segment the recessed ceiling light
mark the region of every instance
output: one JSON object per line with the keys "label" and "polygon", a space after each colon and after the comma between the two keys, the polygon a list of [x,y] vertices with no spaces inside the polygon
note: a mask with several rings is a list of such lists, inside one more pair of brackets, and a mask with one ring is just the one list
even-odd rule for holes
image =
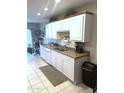
{"label": "recessed ceiling light", "polygon": [[40,16],[42,14],[38,13],[37,12],[37,16]]}
{"label": "recessed ceiling light", "polygon": [[48,8],[46,7],[45,6],[44,11],[48,11]]}
{"label": "recessed ceiling light", "polygon": [[55,0],[56,3],[60,3],[62,1],[60,0]]}

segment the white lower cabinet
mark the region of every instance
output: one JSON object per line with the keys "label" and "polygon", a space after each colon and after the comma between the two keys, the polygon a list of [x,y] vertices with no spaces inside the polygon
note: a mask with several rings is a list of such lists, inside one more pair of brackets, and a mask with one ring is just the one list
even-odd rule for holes
{"label": "white lower cabinet", "polygon": [[45,60],[51,65],[52,65],[51,56],[51,50],[47,48],[45,48]]}
{"label": "white lower cabinet", "polygon": [[44,60],[45,58],[45,49],[41,44],[40,46],[40,55]]}
{"label": "white lower cabinet", "polygon": [[82,83],[82,72],[81,67],[84,61],[88,60],[88,57],[85,56],[85,57],[76,58],[76,59],[65,55],[56,51],[49,49],[46,48],[41,45],[40,48],[40,54],[43,59],[48,63],[53,66],[58,70],[64,74],[66,76],[73,82],[76,84],[80,83],[81,81]]}
{"label": "white lower cabinet", "polygon": [[55,63],[56,58],[56,54],[52,49],[51,51],[51,58],[52,64],[55,68],[55,65],[56,61]]}
{"label": "white lower cabinet", "polygon": [[64,74],[70,79],[73,81],[74,81],[74,59],[63,54],[56,52],[53,50],[51,50],[51,51],[52,65],[58,70]]}
{"label": "white lower cabinet", "polygon": [[52,65],[51,56],[51,50],[42,46],[41,44],[40,47],[40,56],[47,62],[51,65]]}
{"label": "white lower cabinet", "polygon": [[62,56],[63,62],[63,72],[67,77],[73,81],[74,81],[74,59],[64,55]]}
{"label": "white lower cabinet", "polygon": [[52,57],[51,55],[53,66],[60,71],[62,71],[62,54],[54,51],[52,49],[51,53]]}

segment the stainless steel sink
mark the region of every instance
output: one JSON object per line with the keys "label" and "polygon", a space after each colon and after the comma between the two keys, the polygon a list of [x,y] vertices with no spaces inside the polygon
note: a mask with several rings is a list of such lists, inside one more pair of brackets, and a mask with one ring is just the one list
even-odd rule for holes
{"label": "stainless steel sink", "polygon": [[55,50],[64,51],[68,51],[68,49],[66,48],[54,48]]}

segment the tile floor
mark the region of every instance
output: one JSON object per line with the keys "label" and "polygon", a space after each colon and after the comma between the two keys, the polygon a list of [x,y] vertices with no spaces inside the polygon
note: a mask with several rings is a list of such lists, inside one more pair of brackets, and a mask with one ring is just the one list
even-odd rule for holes
{"label": "tile floor", "polygon": [[39,70],[39,67],[43,66],[48,65],[47,63],[38,56],[35,56],[28,54],[27,59],[27,93],[92,93],[92,89],[90,88],[89,88],[83,84],[80,84],[76,86],[69,81],[67,81],[55,87],[54,87],[44,74]]}

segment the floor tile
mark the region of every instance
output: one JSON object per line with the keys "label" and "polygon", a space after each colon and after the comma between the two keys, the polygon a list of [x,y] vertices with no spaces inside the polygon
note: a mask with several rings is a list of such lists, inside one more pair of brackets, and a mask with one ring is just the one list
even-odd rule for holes
{"label": "floor tile", "polygon": [[55,86],[56,91],[58,92],[62,90],[61,86],[59,85],[57,86]]}
{"label": "floor tile", "polygon": [[87,87],[87,86],[82,83],[74,87],[80,92],[85,91],[90,88]]}
{"label": "floor tile", "polygon": [[71,86],[68,87],[64,89],[63,90],[64,93],[78,93],[80,92],[76,90]]}
{"label": "floor tile", "polygon": [[43,81],[43,83],[46,88],[50,86],[53,86],[49,80],[45,80],[47,81]]}
{"label": "floor tile", "polygon": [[44,75],[39,75],[39,78],[43,81],[44,81],[48,80],[46,76]]}
{"label": "floor tile", "polygon": [[37,93],[50,93],[45,89],[39,92]]}
{"label": "floor tile", "polygon": [[65,93],[62,91],[58,91],[60,92],[56,92],[59,93]]}
{"label": "floor tile", "polygon": [[57,90],[52,86],[51,86],[46,89],[50,92],[48,93],[57,93]]}
{"label": "floor tile", "polygon": [[72,85],[73,84],[69,81],[65,81],[65,82],[57,86],[60,86],[61,89],[63,89]]}
{"label": "floor tile", "polygon": [[29,81],[28,78],[26,84],[27,82],[27,86],[29,86]]}
{"label": "floor tile", "polygon": [[31,71],[27,71],[27,73],[28,75],[37,73],[33,70]]}
{"label": "floor tile", "polygon": [[30,84],[32,85],[36,84],[41,83],[41,80],[36,78],[37,79],[34,79],[30,80]]}
{"label": "floor tile", "polygon": [[36,68],[36,73],[39,75],[44,75],[42,71],[38,68],[37,70]]}
{"label": "floor tile", "polygon": [[27,93],[33,93],[32,89],[27,89]]}
{"label": "floor tile", "polygon": [[29,75],[28,78],[29,80],[34,79],[39,77],[36,75]]}
{"label": "floor tile", "polygon": [[82,90],[78,93],[93,93],[93,90],[90,88],[89,88],[85,90]]}
{"label": "floor tile", "polygon": [[27,73],[29,77],[33,76],[37,76],[37,73],[35,72],[31,73]]}
{"label": "floor tile", "polygon": [[41,84],[43,83],[38,83],[40,84],[36,84],[32,86],[33,92],[36,93],[41,91],[46,88]]}

